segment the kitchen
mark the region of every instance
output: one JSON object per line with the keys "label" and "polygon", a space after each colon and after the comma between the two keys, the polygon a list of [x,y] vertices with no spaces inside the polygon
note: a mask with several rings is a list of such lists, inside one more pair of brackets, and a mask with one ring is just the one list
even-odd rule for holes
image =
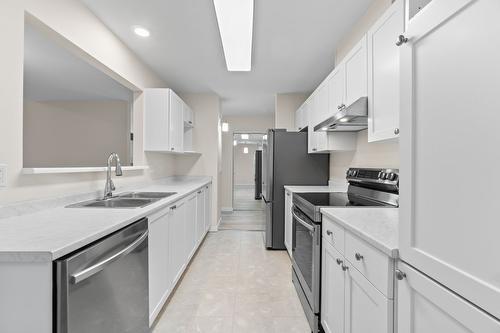
{"label": "kitchen", "polygon": [[[1,65],[2,112],[0,154],[0,332],[408,332],[500,332],[500,266],[496,264],[498,226],[495,220],[496,188],[469,174],[489,174],[497,169],[498,101],[493,87],[500,86],[499,47],[493,40],[500,28],[494,16],[500,9],[496,0],[368,0],[356,2],[324,1],[302,4],[279,1],[274,4],[245,0],[238,6],[222,0],[205,3],[137,1],[22,0],[1,2],[0,11],[4,44]],[[273,116],[263,151],[262,199],[266,206],[266,232],[218,230],[223,206],[231,209],[231,155],[225,147],[223,136],[239,130],[233,118],[256,119]],[[231,36],[237,33],[237,53],[231,53]],[[228,14],[239,17],[237,30],[227,18]]]}

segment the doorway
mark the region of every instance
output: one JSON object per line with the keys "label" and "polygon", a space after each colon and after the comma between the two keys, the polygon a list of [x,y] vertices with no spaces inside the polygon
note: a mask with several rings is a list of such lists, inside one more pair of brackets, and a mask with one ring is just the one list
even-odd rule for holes
{"label": "doorway", "polygon": [[260,190],[260,185],[262,182],[262,148],[265,133],[233,133],[233,209],[236,211],[263,211],[265,207],[261,199]]}

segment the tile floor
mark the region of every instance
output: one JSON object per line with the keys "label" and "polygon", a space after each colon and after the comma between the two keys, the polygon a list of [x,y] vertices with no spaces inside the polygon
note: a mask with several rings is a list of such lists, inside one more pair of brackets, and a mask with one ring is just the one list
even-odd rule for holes
{"label": "tile floor", "polygon": [[263,232],[230,230],[209,233],[185,274],[177,289],[161,314],[153,333],[192,332],[279,333],[306,333],[310,330],[291,280],[291,263],[286,251],[267,251],[263,246]]}
{"label": "tile floor", "polygon": [[235,185],[234,189],[233,198],[234,202],[233,203],[233,210],[242,210],[246,211],[251,210],[264,210],[265,204],[260,200],[255,200],[255,193],[254,186],[244,185]]}
{"label": "tile floor", "polygon": [[231,229],[242,230],[265,231],[265,211],[234,211],[232,212],[223,212],[221,215],[221,222],[219,226],[219,230]]}

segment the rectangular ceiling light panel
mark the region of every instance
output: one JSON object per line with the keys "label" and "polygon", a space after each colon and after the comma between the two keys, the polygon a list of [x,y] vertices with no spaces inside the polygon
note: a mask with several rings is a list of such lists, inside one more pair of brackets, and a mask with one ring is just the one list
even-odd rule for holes
{"label": "rectangular ceiling light panel", "polygon": [[227,67],[228,71],[251,71],[252,40],[253,28],[253,20],[254,0],[214,0],[214,4],[220,33]]}

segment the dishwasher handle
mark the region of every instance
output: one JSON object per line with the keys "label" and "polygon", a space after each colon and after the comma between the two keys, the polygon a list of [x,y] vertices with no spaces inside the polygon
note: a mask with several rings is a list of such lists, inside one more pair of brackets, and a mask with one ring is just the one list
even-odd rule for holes
{"label": "dishwasher handle", "polygon": [[118,252],[94,265],[91,266],[79,272],[72,275],[70,279],[71,283],[77,284],[103,270],[107,266],[125,256],[131,252],[135,249],[146,239],[148,235],[148,231],[146,231],[129,245],[123,249]]}

